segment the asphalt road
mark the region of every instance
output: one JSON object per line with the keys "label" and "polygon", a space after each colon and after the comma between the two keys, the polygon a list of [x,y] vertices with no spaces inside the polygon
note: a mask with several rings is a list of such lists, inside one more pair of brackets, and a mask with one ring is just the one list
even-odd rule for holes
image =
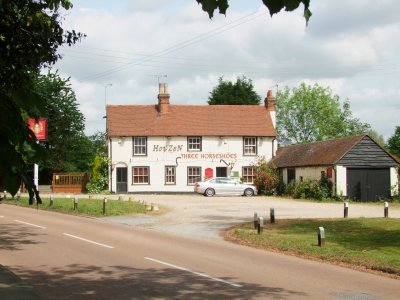
{"label": "asphalt road", "polygon": [[398,299],[400,294],[400,284],[398,280],[356,271],[335,266],[240,246],[221,241],[210,241],[179,236],[136,227],[106,222],[96,219],[73,216],[0,204],[0,263],[6,266],[23,279],[38,289],[41,294],[50,299],[270,299]]}

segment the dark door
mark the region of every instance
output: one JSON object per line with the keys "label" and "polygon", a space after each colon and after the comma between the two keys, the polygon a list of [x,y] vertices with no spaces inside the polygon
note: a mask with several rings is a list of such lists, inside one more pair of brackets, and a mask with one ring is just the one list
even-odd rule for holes
{"label": "dark door", "polygon": [[227,177],[227,167],[216,167],[216,177]]}
{"label": "dark door", "polygon": [[287,183],[289,183],[294,180],[296,179],[295,170],[295,168],[288,168],[287,171]]}
{"label": "dark door", "polygon": [[356,169],[348,168],[347,171],[347,195],[352,199],[366,201],[376,201],[380,199],[385,199],[390,197],[390,168],[378,169]]}
{"label": "dark door", "polygon": [[116,193],[127,193],[127,168],[125,167],[117,167],[116,170],[116,177],[117,175],[116,182]]}

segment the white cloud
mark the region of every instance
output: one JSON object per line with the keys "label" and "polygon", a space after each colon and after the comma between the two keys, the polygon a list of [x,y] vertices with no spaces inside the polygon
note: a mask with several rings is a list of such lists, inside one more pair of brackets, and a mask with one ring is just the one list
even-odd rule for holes
{"label": "white cloud", "polygon": [[354,115],[371,124],[375,130],[387,137],[392,134],[400,113],[399,102],[399,67],[398,50],[400,46],[400,21],[397,16],[400,9],[400,1],[380,1],[378,6],[373,0],[335,1],[311,1],[312,17],[307,27],[302,16],[302,8],[290,13],[282,12],[271,18],[264,6],[246,6],[245,2],[232,2],[226,17],[218,14],[211,21],[195,0],[185,1],[162,1],[146,1],[99,1],[74,1],[75,7],[65,20],[65,26],[86,33],[87,37],[80,44],[62,49],[65,58],[57,64],[61,74],[73,77],[73,85],[87,121],[87,132],[91,133],[102,128],[104,109],[104,94],[105,84],[112,83],[112,87],[107,87],[107,102],[111,104],[156,104],[158,88],[158,75],[168,75],[159,79],[170,84],[171,103],[206,104],[210,92],[217,83],[220,76],[233,81],[237,76],[245,75],[253,80],[257,92],[264,98],[268,89],[282,88],[286,85],[294,88],[302,81],[328,86],[344,100],[349,99]]}

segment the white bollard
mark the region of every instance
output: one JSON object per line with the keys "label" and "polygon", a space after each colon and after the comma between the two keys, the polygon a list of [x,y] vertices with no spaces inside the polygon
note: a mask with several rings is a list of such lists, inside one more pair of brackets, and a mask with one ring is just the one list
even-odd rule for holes
{"label": "white bollard", "polygon": [[319,227],[318,238],[318,246],[322,247],[323,246],[325,245],[325,231],[323,227]]}

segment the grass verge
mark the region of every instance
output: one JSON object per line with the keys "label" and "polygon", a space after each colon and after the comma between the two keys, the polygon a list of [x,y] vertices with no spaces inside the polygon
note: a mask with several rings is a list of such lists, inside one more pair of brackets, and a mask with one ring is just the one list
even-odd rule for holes
{"label": "grass verge", "polygon": [[103,200],[97,199],[78,199],[78,206],[77,210],[74,210],[74,198],[54,198],[52,207],[50,207],[50,199],[42,197],[42,204],[36,205],[29,205],[28,198],[22,198],[18,200],[12,199],[3,200],[2,203],[10,204],[27,207],[72,214],[85,215],[97,217],[104,216],[111,216],[128,215],[142,213],[146,213],[146,209],[145,205],[134,201],[112,200],[108,200],[106,208],[106,214],[103,216]]}
{"label": "grass verge", "polygon": [[[252,223],[241,224],[226,231],[225,238],[236,243],[258,248],[282,252],[302,257],[311,258],[356,268],[382,272],[400,279],[400,219],[362,218],[359,219],[309,219],[279,220],[274,224],[265,224],[263,235],[258,235]],[[317,239],[318,229],[321,226],[325,228],[325,246],[319,248]]]}

